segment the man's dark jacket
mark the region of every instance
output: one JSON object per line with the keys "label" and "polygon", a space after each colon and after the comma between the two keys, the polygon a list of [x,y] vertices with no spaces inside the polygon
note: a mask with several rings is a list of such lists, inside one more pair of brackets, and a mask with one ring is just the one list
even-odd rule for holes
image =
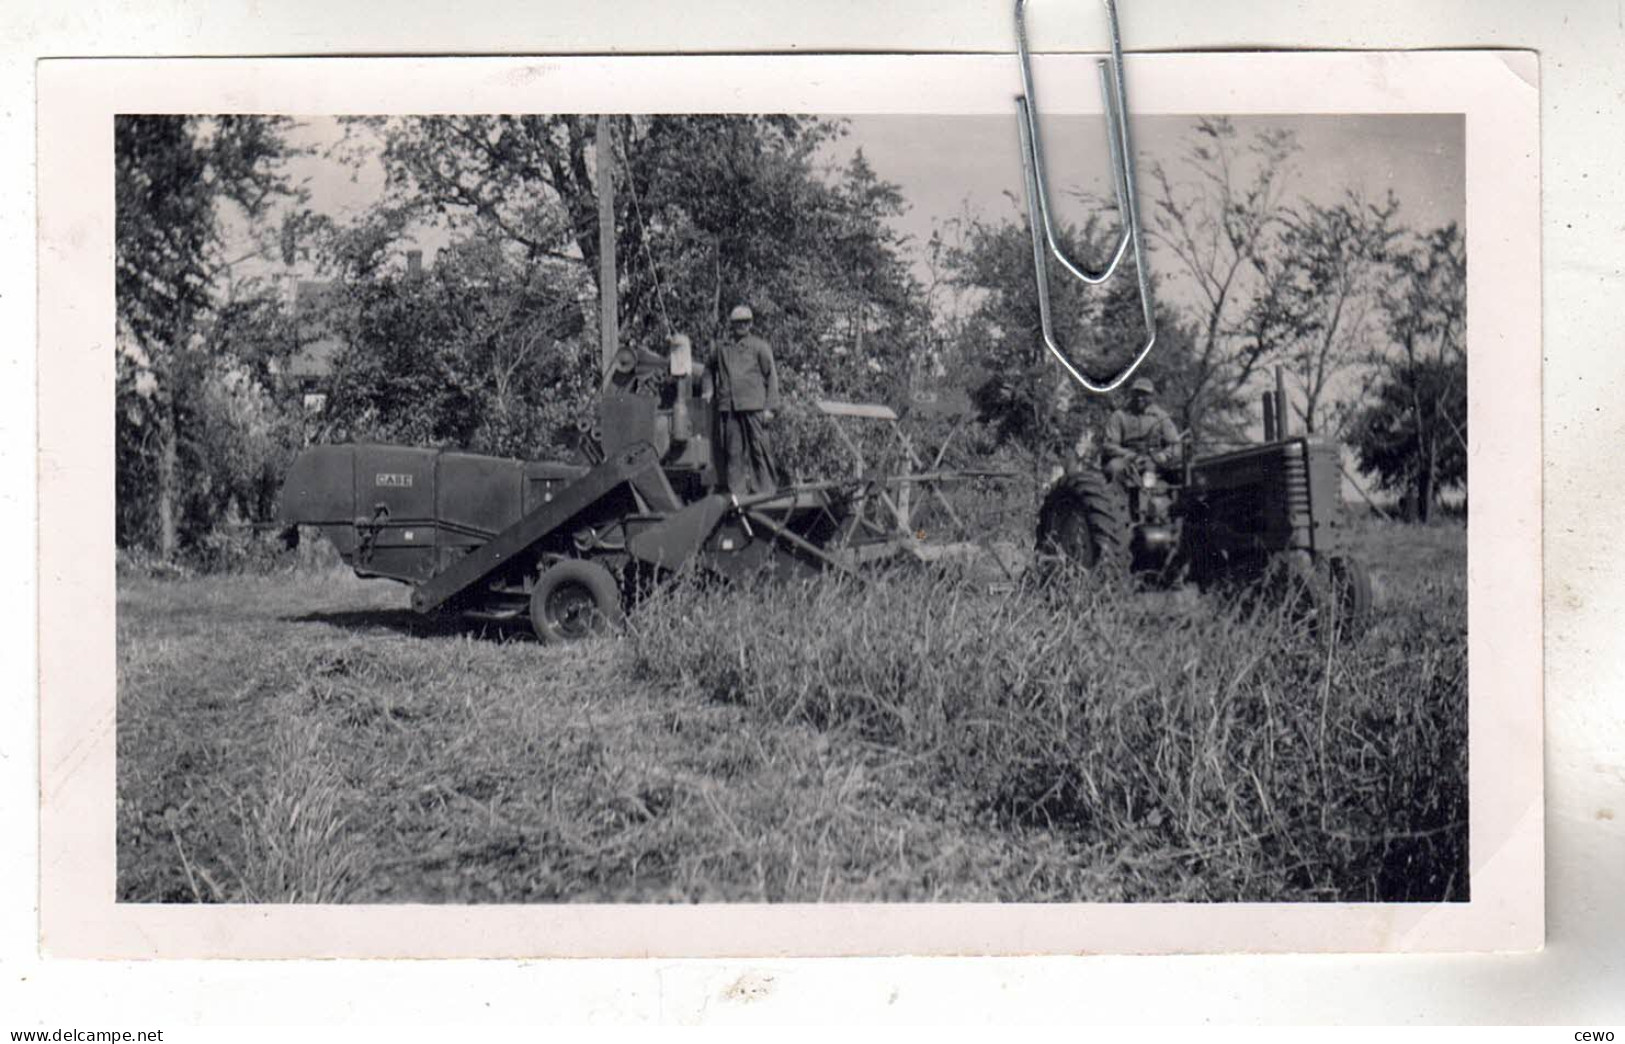
{"label": "man's dark jacket", "polygon": [[777,408],[779,404],[779,382],[771,348],[765,340],[753,334],[725,344],[716,352],[715,408],[725,411],[757,411]]}
{"label": "man's dark jacket", "polygon": [[1144,413],[1137,415],[1127,410],[1120,409],[1113,412],[1106,423],[1103,441],[1103,450],[1107,460],[1131,453],[1148,454],[1176,445],[1180,440],[1178,429],[1169,415],[1159,406],[1153,403],[1147,406]]}

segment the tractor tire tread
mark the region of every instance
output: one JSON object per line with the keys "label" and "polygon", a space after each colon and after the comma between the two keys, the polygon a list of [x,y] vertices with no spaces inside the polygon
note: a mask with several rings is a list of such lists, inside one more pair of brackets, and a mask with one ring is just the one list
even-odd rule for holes
{"label": "tractor tire tread", "polygon": [[1125,493],[1099,473],[1085,472],[1063,478],[1046,498],[1040,512],[1037,537],[1041,552],[1057,553],[1077,561],[1079,548],[1069,545],[1069,530],[1081,522],[1089,538],[1088,559],[1079,563],[1092,568],[1102,562],[1110,563],[1126,559],[1130,541],[1131,526]]}

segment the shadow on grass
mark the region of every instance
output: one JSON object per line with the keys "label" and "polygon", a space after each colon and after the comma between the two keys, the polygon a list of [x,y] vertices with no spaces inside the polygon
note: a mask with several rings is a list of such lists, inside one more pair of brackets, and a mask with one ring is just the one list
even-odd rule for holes
{"label": "shadow on grass", "polygon": [[522,619],[509,622],[472,619],[455,613],[424,615],[403,607],[342,610],[316,611],[282,617],[283,622],[323,624],[359,634],[377,633],[383,631],[417,637],[469,636],[501,642],[531,638],[532,633],[528,622]]}

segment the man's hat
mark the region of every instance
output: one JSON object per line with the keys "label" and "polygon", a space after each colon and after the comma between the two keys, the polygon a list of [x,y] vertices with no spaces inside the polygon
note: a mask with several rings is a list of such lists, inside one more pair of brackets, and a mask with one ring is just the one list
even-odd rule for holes
{"label": "man's hat", "polygon": [[729,316],[729,322],[748,321],[753,321],[753,311],[747,306],[742,304],[733,308]]}
{"label": "man's hat", "polygon": [[1155,384],[1148,378],[1144,377],[1138,377],[1130,384],[1130,392],[1142,392],[1153,395],[1156,394]]}

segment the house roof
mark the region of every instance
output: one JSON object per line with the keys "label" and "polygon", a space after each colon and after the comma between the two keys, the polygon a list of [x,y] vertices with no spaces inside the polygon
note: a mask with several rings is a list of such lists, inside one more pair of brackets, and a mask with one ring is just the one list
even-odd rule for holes
{"label": "house roof", "polygon": [[333,333],[327,319],[326,309],[337,288],[333,282],[320,280],[298,280],[294,287],[293,301],[296,335],[301,344],[288,363],[287,372],[290,377],[302,379],[323,378],[332,374],[334,361],[345,346],[343,341]]}
{"label": "house roof", "polygon": [[334,360],[344,347],[344,343],[336,337],[328,335],[302,345],[289,361],[287,368],[289,376],[297,378],[320,378],[328,376],[332,373]]}

